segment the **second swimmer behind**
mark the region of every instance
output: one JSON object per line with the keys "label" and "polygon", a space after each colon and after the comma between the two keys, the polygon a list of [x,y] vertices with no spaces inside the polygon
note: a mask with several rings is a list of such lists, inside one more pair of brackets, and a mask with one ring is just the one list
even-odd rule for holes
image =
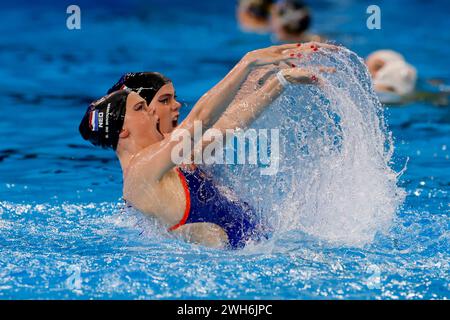
{"label": "second swimmer behind", "polygon": [[[266,236],[265,228],[260,222],[254,209],[245,201],[240,200],[230,190],[226,192],[215,184],[213,179],[196,167],[177,166],[172,159],[171,154],[178,141],[171,139],[171,133],[164,137],[160,129],[161,120],[155,112],[162,95],[174,97],[173,85],[167,82],[156,88],[146,101],[142,96],[128,88],[116,91],[90,105],[80,124],[80,132],[84,138],[95,145],[113,149],[118,157],[123,171],[123,195],[127,202],[143,213],[156,217],[172,231],[183,235],[190,241],[216,247],[242,248],[249,240],[257,241]],[[213,127],[220,130],[244,128],[251,124],[272,101],[278,97],[287,83],[312,84],[318,83],[309,71],[299,68],[283,69],[281,74],[269,78],[260,89],[259,93],[248,97],[240,103],[235,105],[231,103],[241,85],[253,69],[266,65],[271,65],[289,61],[292,55],[291,50],[299,50],[296,45],[284,45],[254,51],[246,55],[223,80],[201,98],[179,127],[188,131],[194,137],[194,121],[200,121],[203,132]],[[316,44],[318,48],[326,45]],[[243,108],[250,105],[254,108]]]}

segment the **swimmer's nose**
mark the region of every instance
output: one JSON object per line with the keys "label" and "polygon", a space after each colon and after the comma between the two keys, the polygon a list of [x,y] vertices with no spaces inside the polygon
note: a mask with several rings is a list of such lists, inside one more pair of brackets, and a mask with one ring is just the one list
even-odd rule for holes
{"label": "swimmer's nose", "polygon": [[181,102],[180,104],[177,100],[175,104],[173,104],[172,109],[174,111],[178,111],[181,107]]}
{"label": "swimmer's nose", "polygon": [[152,106],[148,105],[148,112],[150,115],[154,115],[156,112],[156,108],[154,107],[150,107]]}

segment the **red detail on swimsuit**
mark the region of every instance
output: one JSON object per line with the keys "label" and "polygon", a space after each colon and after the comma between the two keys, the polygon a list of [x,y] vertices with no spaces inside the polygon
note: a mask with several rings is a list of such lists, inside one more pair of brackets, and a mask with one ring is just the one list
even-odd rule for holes
{"label": "red detail on swimsuit", "polygon": [[191,204],[190,203],[190,192],[188,187],[187,182],[184,176],[178,168],[176,170],[180,178],[185,194],[186,200],[186,204],[184,213],[183,217],[178,224],[175,225],[169,228],[168,231],[172,231],[175,230],[181,226],[184,225],[187,220],[189,216],[190,208]]}

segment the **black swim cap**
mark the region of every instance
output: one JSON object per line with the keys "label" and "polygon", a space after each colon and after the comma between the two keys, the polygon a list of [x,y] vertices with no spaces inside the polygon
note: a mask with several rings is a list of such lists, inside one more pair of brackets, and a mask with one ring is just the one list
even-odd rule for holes
{"label": "black swim cap", "polygon": [[246,6],[245,11],[252,16],[257,19],[263,20],[267,20],[269,18],[271,5],[276,1],[273,0],[241,0],[240,5]]}
{"label": "black swim cap", "polygon": [[122,76],[117,83],[112,86],[107,92],[110,93],[121,89],[128,88],[137,93],[146,100],[147,104],[150,104],[155,95],[162,86],[172,81],[161,74],[156,72],[130,72]]}
{"label": "black swim cap", "polygon": [[292,34],[299,34],[303,32],[308,29],[311,23],[311,18],[308,7],[300,0],[283,0],[278,3],[278,14],[283,22],[283,28],[285,32]]}
{"label": "black swim cap", "polygon": [[119,138],[119,135],[122,129],[125,117],[127,98],[131,90],[128,89],[116,91],[94,102],[89,105],[85,114],[79,125],[79,131],[84,139],[90,141],[93,145],[116,150]]}

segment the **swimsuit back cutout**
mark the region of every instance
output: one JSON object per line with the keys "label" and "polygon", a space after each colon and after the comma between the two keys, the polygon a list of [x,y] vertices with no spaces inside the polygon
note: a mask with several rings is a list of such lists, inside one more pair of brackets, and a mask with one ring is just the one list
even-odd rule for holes
{"label": "swimsuit back cutout", "polygon": [[224,194],[228,192],[219,189],[207,175],[207,174],[197,167],[193,170],[188,170],[181,168],[177,168],[178,173],[184,189],[186,198],[186,206],[183,218],[178,224],[168,230],[174,230],[182,225],[192,223],[213,223],[219,226],[224,230],[228,237],[228,241],[231,248],[236,249],[244,247],[248,240],[260,240],[262,236],[268,238],[264,234],[263,229],[254,209],[247,203],[234,198],[233,194]]}

